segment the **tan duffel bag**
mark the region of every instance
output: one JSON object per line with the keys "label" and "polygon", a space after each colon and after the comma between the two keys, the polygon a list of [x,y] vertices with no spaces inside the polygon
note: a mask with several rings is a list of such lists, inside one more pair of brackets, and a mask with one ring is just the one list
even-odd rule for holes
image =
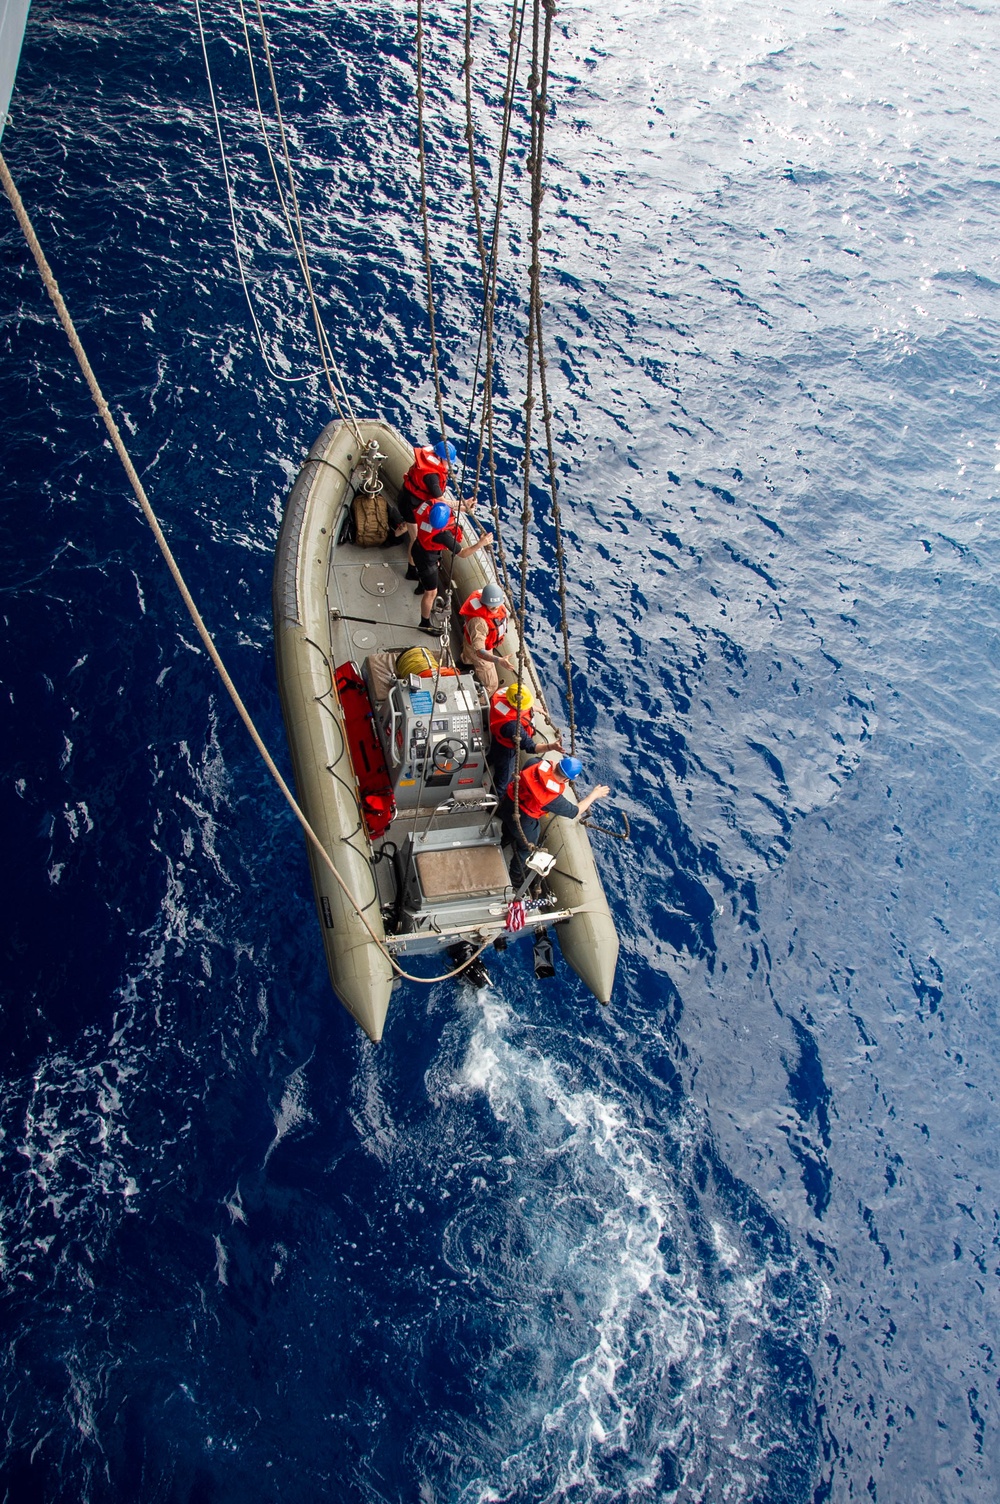
{"label": "tan duffel bag", "polygon": [[353,502],[353,515],[356,541],[359,546],[366,547],[382,546],[386,541],[389,533],[388,503],[382,489],[373,494],[363,491],[357,493]]}

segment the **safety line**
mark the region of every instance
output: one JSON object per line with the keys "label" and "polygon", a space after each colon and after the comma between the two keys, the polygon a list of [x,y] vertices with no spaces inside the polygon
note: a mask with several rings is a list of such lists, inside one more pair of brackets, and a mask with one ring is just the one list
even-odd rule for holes
{"label": "safety line", "polygon": [[421,977],[405,971],[397,962],[372,927],[295,798],[267,748],[224,663],[177,564],[99,384],[4,157],[0,151],[0,182],[5,190],[63,328],[134,493],[203,644],[257,750],[303,830],[344,893],[371,938],[398,976],[427,986],[460,975],[491,943],[488,939],[458,967],[436,977]]}

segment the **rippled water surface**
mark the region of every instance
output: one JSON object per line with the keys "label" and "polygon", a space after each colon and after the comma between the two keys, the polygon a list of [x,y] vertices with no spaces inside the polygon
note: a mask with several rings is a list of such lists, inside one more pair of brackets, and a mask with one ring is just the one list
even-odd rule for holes
{"label": "rippled water surface", "polygon": [[[558,12],[544,273],[583,755],[632,822],[630,844],[595,835],[623,942],[614,1006],[602,1011],[568,972],[536,984],[525,952],[491,960],[492,985],[398,993],[383,1045],[372,1048],[329,995],[301,839],[216,684],[107,445],[9,213],[1,224],[4,921],[2,1101],[3,1498],[18,1501],[413,1501],[417,1504],[820,1504],[823,1500],[992,1501],[998,1492],[998,723],[998,5],[991,3],[623,3]],[[194,12],[182,4],[34,0],[5,152],[182,565],[266,737],[285,755],[270,646],[270,564],[288,480],[329,413],[257,128],[237,11],[208,0],[205,19],[250,286],[270,367],[266,370],[239,284]],[[275,2],[268,13],[318,281],[354,405],[422,437],[434,427],[415,162],[414,15],[404,8]],[[465,183],[461,7],[450,0],[428,17],[430,202],[446,405],[460,428],[476,354],[478,272]],[[510,233],[501,256],[499,434],[506,515],[516,526],[526,265],[524,112],[516,120]],[[506,11],[477,5],[475,105],[483,181],[493,183]],[[542,495],[531,585],[533,649],[559,700],[558,606]]]}

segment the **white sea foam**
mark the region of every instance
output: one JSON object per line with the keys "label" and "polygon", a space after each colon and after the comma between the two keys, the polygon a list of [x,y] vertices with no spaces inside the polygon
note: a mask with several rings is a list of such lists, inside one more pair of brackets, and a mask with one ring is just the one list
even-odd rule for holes
{"label": "white sea foam", "polygon": [[261,1042],[266,1032],[269,1016],[266,989],[262,983],[257,989],[257,1000],[258,1020],[254,1028],[250,1048],[252,1056],[257,1056]]}
{"label": "white sea foam", "polygon": [[351,1095],[351,1117],[363,1146],[371,1155],[389,1163],[396,1155],[400,1147],[400,1139],[381,1086],[378,1061],[373,1050],[365,1041],[359,1040],[357,1044],[358,1054]]}
{"label": "white sea foam", "polygon": [[[632,1100],[580,1079],[568,1064],[542,1049],[495,994],[481,991],[465,1014],[473,1022],[461,1053],[446,1051],[427,1078],[432,1098],[450,1119],[462,1104],[482,1095],[513,1149],[508,1189],[493,1168],[491,1194],[466,1199],[446,1228],[442,1253],[457,1275],[508,1314],[502,1351],[531,1356],[532,1380],[507,1393],[502,1355],[495,1360],[495,1393],[503,1396],[505,1452],[484,1447],[482,1470],[464,1481],[462,1504],[525,1496],[546,1504],[570,1497],[603,1498],[601,1461],[608,1453],[629,1459],[613,1497],[648,1501],[659,1477],[660,1455],[667,1448],[683,1478],[705,1480],[713,1465],[742,1436],[741,1484],[729,1465],[724,1497],[745,1498],[766,1481],[770,1423],[765,1403],[757,1438],[741,1422],[753,1390],[765,1391],[772,1375],[760,1344],[773,1319],[772,1283],[790,1269],[753,1255],[739,1226],[716,1215],[705,1225],[682,1196],[698,1140],[696,1125],[683,1121],[655,1133],[636,1119]],[[701,1497],[682,1488],[677,1499]]]}
{"label": "white sea foam", "polygon": [[[0,1149],[9,1188],[0,1205],[0,1235],[7,1276],[47,1287],[51,1269],[59,1268],[59,1278],[83,1291],[92,1288],[94,1267],[120,1219],[141,1209],[148,1189],[159,1181],[162,1160],[192,1127],[191,1113],[178,1103],[176,1114],[166,1111],[161,1130],[146,1121],[151,1093],[155,1096],[160,1051],[167,1051],[173,1063],[178,1050],[194,1062],[197,1045],[176,1032],[176,989],[170,985],[169,966],[194,940],[199,947],[192,959],[192,976],[212,977],[212,948],[219,943],[207,922],[203,888],[188,893],[190,858],[200,851],[213,856],[211,838],[198,840],[205,827],[180,830],[161,809],[154,817],[156,837],[150,844],[162,868],[160,904],[155,923],[138,939],[139,951],[133,971],[123,982],[109,1029],[85,1028],[70,1049],[45,1051],[27,1081],[5,1083],[0,1132]],[[76,842],[95,829],[86,801],[64,805],[59,826]],[[192,768],[195,784],[222,783],[212,750]],[[278,1113],[278,1138],[292,1129],[297,1113],[288,1101]],[[49,881],[64,881],[65,862],[50,862]],[[57,822],[49,815],[43,825],[44,835],[55,836]],[[216,859],[209,869],[217,886]]]}
{"label": "white sea foam", "polygon": [[266,1166],[273,1152],[283,1140],[312,1119],[306,1103],[307,1091],[305,1072],[309,1062],[307,1060],[287,1077],[279,1104],[272,1112],[275,1128],[275,1134],[266,1151],[263,1163]]}
{"label": "white sea foam", "polygon": [[232,1221],[247,1225],[247,1216],[243,1206],[241,1193],[238,1186],[225,1203],[226,1208],[229,1212]]}

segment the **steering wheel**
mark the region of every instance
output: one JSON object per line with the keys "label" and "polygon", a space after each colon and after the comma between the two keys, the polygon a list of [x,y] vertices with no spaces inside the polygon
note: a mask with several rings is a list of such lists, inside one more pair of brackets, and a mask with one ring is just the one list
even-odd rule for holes
{"label": "steering wheel", "polygon": [[432,756],[432,765],[438,772],[448,772],[454,764],[463,765],[468,759],[468,747],[466,743],[456,738],[446,738],[436,744]]}

